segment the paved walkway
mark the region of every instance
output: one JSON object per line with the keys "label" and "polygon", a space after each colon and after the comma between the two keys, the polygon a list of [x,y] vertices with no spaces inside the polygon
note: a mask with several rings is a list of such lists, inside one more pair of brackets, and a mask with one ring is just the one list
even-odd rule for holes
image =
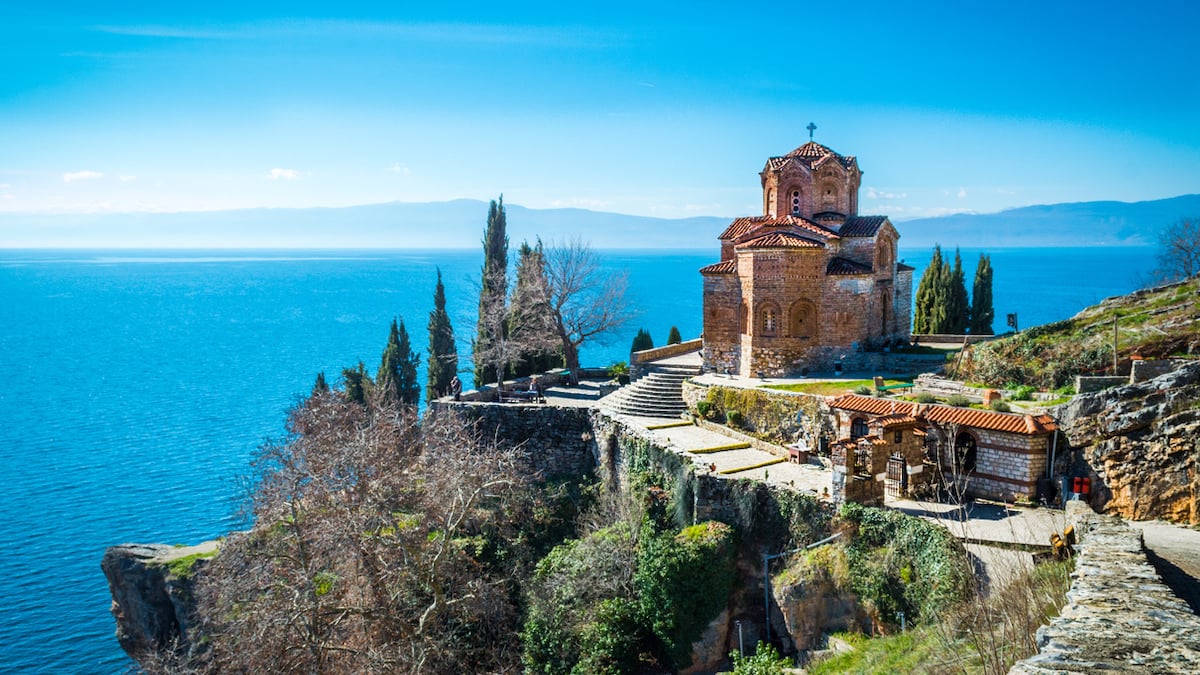
{"label": "paved walkway", "polygon": [[1130,526],[1141,529],[1148,559],[1162,577],[1164,582],[1177,596],[1188,604],[1194,613],[1200,614],[1200,532],[1189,527],[1156,520],[1152,521],[1127,521]]}

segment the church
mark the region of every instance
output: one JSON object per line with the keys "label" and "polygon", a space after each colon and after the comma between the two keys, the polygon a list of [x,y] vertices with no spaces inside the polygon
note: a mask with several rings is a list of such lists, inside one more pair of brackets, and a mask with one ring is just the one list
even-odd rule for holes
{"label": "church", "polygon": [[706,370],[752,377],[775,377],[867,368],[871,360],[861,357],[908,341],[910,336],[913,268],[896,261],[898,233],[886,215],[859,216],[858,197],[862,174],[855,156],[844,156],[810,139],[815,126],[809,124],[810,141],[783,156],[769,158],[761,174],[763,215],[737,218],[720,234],[720,262],[703,267],[703,362]]}

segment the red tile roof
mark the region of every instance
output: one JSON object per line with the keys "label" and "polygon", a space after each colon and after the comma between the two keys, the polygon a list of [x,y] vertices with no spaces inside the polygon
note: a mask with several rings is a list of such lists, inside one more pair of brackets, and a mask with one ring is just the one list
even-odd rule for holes
{"label": "red tile roof", "polygon": [[811,232],[826,239],[837,238],[837,234],[828,228],[803,218],[790,215],[776,217],[762,216],[744,217],[735,219],[719,237],[719,240],[733,240],[748,234],[756,230],[766,228],[789,228]]}
{"label": "red tile roof", "polygon": [[834,257],[828,263],[826,273],[832,275],[851,275],[868,274],[872,272],[872,267],[861,264],[851,260],[839,257]]}
{"label": "red tile roof", "polygon": [[830,407],[873,415],[887,415],[898,414],[911,415],[932,422],[954,424],[967,427],[1028,435],[1049,433],[1057,429],[1057,425],[1049,415],[1010,414],[941,405],[923,405],[846,393],[829,401]]}
{"label": "red tile roof", "polygon": [[811,169],[828,161],[836,161],[848,169],[854,166],[856,161],[854,156],[842,156],[829,148],[818,143],[810,141],[781,157],[771,157],[768,161],[768,167],[772,169],[778,169],[793,161],[804,164]]}
{"label": "red tile roof", "polygon": [[699,270],[701,274],[732,274],[736,272],[736,260],[731,259],[705,266]]}
{"label": "red tile roof", "polygon": [[800,236],[791,232],[770,232],[747,240],[736,245],[736,249],[781,248],[823,248],[825,243]]}
{"label": "red tile roof", "polygon": [[847,219],[838,230],[839,235],[845,237],[873,237],[877,232],[883,223],[887,222],[887,216],[855,216]]}

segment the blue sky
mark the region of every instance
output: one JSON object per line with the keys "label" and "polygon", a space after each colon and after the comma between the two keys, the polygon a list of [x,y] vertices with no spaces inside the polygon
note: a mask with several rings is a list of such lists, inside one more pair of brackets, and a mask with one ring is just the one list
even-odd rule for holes
{"label": "blue sky", "polygon": [[1200,192],[1200,51],[1194,47],[1200,4],[1150,1],[1138,3],[828,3],[524,3],[516,7],[493,3],[46,3],[0,4],[0,212],[180,211],[249,207],[300,207],[495,197],[534,208],[570,206],[665,217],[749,215],[761,211],[758,173],[767,157],[785,153],[808,140],[807,123],[817,123],[816,140],[859,159],[864,175],[859,210],[902,219],[962,211],[988,212],[1028,204],[1109,199],[1135,201]]}

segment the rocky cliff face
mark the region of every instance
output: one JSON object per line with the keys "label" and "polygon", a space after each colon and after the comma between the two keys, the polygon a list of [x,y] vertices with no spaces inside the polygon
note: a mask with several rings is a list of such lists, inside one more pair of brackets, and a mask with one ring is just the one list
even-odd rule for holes
{"label": "rocky cliff face", "polygon": [[129,544],[107,548],[100,565],[108,581],[113,600],[111,610],[116,620],[116,636],[123,649],[136,660],[150,654],[161,655],[170,651],[181,657],[191,652],[194,640],[194,605],[192,591],[194,576],[216,552],[216,542],[209,542],[197,546],[176,547],[159,544]]}
{"label": "rocky cliff face", "polygon": [[1200,362],[1194,362],[1147,382],[1077,396],[1069,403],[1059,407],[1055,413],[1070,444],[1067,470],[1072,475],[1089,475],[1092,480],[1092,506],[1098,510],[1137,520],[1160,518],[1180,523],[1200,524],[1200,510],[1197,505],[1200,487]]}

